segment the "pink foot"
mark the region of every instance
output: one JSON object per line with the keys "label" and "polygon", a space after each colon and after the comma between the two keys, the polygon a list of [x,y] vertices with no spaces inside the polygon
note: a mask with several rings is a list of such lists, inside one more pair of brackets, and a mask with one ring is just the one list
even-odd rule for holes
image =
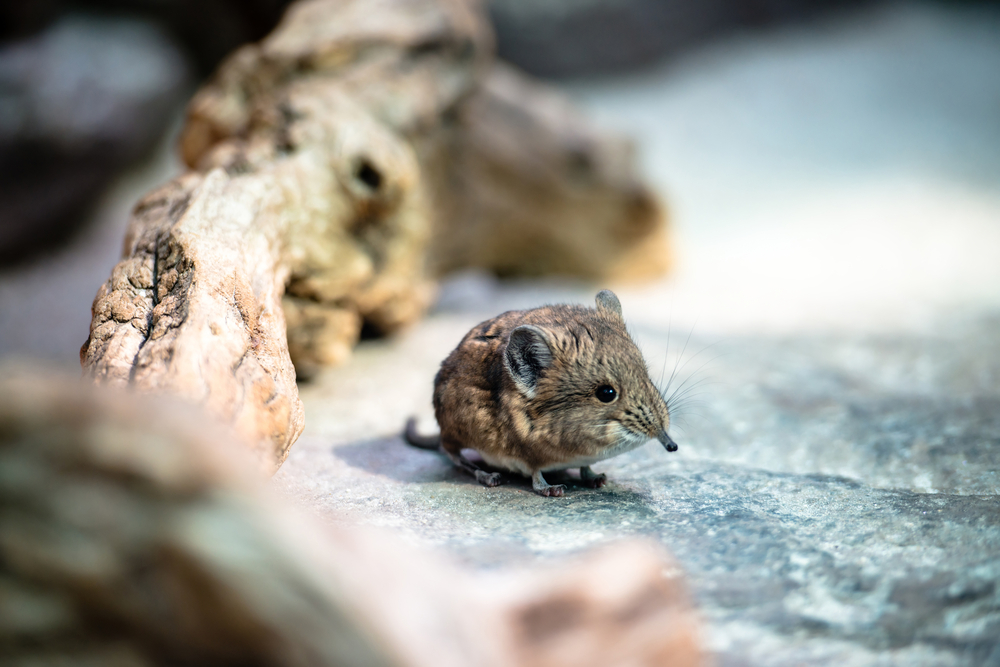
{"label": "pink foot", "polygon": [[499,473],[489,473],[485,471],[477,470],[475,475],[478,482],[487,487],[496,487],[503,483],[503,476]]}

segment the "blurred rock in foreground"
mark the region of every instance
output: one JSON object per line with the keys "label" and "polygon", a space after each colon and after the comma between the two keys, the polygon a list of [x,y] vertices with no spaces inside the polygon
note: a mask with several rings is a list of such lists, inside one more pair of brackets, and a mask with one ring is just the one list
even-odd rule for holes
{"label": "blurred rock in foreground", "polygon": [[262,489],[264,481],[251,470],[242,447],[229,434],[202,416],[168,402],[87,387],[76,381],[6,367],[0,387],[0,661],[6,665],[71,664],[94,665],[219,665],[485,666],[542,665],[568,657],[577,665],[627,664],[693,666],[699,664],[695,622],[675,566],[650,544],[621,544],[554,571],[497,574],[486,580],[408,550],[386,535],[330,530],[292,511]]}

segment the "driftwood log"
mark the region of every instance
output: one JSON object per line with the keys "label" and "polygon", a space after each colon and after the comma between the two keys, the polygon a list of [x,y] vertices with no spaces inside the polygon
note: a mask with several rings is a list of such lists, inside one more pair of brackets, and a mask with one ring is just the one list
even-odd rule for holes
{"label": "driftwood log", "polygon": [[650,545],[626,542],[549,570],[477,575],[426,553],[411,553],[388,536],[320,525],[264,493],[261,473],[232,434],[184,405],[58,379],[7,370],[0,374],[0,659],[3,665],[250,665],[265,666],[506,667],[563,664],[602,667],[617,665],[690,667],[699,663],[695,617],[672,561]]}
{"label": "driftwood log", "polygon": [[273,35],[234,53],[192,101],[180,148],[190,170],[144,198],[135,209],[124,243],[123,257],[95,298],[90,335],[80,352],[85,376],[97,383],[175,395],[207,407],[251,442],[265,470],[276,470],[303,428],[304,418],[295,378],[347,358],[363,327],[386,334],[418,318],[431,302],[435,274],[474,265],[505,274],[565,273],[594,278],[649,276],[665,269],[665,222],[658,202],[636,175],[628,143],[591,126],[558,96],[493,61],[489,28],[477,7],[462,0],[304,0],[292,6]]}

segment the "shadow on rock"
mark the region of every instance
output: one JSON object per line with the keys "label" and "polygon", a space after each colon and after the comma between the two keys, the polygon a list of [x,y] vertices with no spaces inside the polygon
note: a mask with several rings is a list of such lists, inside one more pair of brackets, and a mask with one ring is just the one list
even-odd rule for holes
{"label": "shadow on rock", "polygon": [[475,482],[455,468],[445,456],[435,452],[419,450],[408,445],[398,435],[364,440],[348,444],[335,446],[331,450],[334,455],[353,467],[362,469],[371,473],[385,476],[400,482],[412,483],[417,482],[429,483],[447,481],[466,481]]}
{"label": "shadow on rock", "polygon": [[[449,482],[459,487],[480,488],[480,484],[468,474],[456,468],[444,454],[415,448],[406,444],[399,436],[369,439],[332,447],[331,453],[352,467],[405,483],[427,484]],[[629,508],[639,505],[645,506],[648,500],[641,494],[612,482],[600,489],[592,489],[584,484],[577,473],[568,471],[545,473],[549,483],[568,485],[566,496],[556,499],[543,499],[535,494],[529,477],[490,466],[472,450],[464,450],[466,457],[485,470],[502,473],[504,481],[497,489],[509,489],[526,498],[575,507],[586,512],[593,511],[595,503],[606,510]]]}

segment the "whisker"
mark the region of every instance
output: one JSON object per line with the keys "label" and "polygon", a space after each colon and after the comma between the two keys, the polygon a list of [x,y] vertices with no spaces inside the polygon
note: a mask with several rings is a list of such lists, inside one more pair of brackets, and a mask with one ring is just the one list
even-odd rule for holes
{"label": "whisker", "polygon": [[696,399],[691,399],[681,404],[675,405],[671,415],[671,421],[685,418],[687,415],[692,414],[692,408],[706,408],[708,404],[703,401]]}
{"label": "whisker", "polygon": [[665,374],[665,368],[669,357],[670,341],[672,326],[672,308],[671,313],[668,319],[668,332],[666,346],[663,363],[660,376],[655,386],[660,386],[661,383]]}
{"label": "whisker", "polygon": [[[722,355],[717,355],[709,359],[687,376],[670,396],[672,396],[678,392],[693,378],[702,370],[707,366],[718,359]],[[664,396],[665,401],[670,399],[665,394],[669,390],[669,383],[660,394]],[[697,356],[695,355],[685,363],[684,367]],[[699,354],[712,346],[708,346],[697,353]]]}
{"label": "whisker", "polygon": [[668,408],[687,396],[691,395],[697,389],[714,384],[718,384],[720,381],[710,378],[700,378],[689,386],[682,386],[677,388],[674,393],[664,399],[668,406]]}
{"label": "whisker", "polygon": [[[695,325],[692,325],[691,329],[690,329],[681,352],[678,356],[671,374],[666,383],[666,389],[668,390],[676,375],[679,371],[678,368],[688,345]],[[680,370],[682,370],[684,366],[680,366]]]}
{"label": "whisker", "polygon": [[699,413],[693,413],[690,415],[686,415],[679,418],[676,423],[672,422],[671,427],[676,426],[681,432],[687,433],[689,428],[693,426],[688,417],[691,416],[696,417],[699,419],[704,420],[708,418],[706,415]]}
{"label": "whisker", "polygon": [[690,394],[672,403],[669,407],[671,418],[676,414],[684,410],[686,406],[697,404],[704,404],[704,400],[700,398],[701,394]]}

